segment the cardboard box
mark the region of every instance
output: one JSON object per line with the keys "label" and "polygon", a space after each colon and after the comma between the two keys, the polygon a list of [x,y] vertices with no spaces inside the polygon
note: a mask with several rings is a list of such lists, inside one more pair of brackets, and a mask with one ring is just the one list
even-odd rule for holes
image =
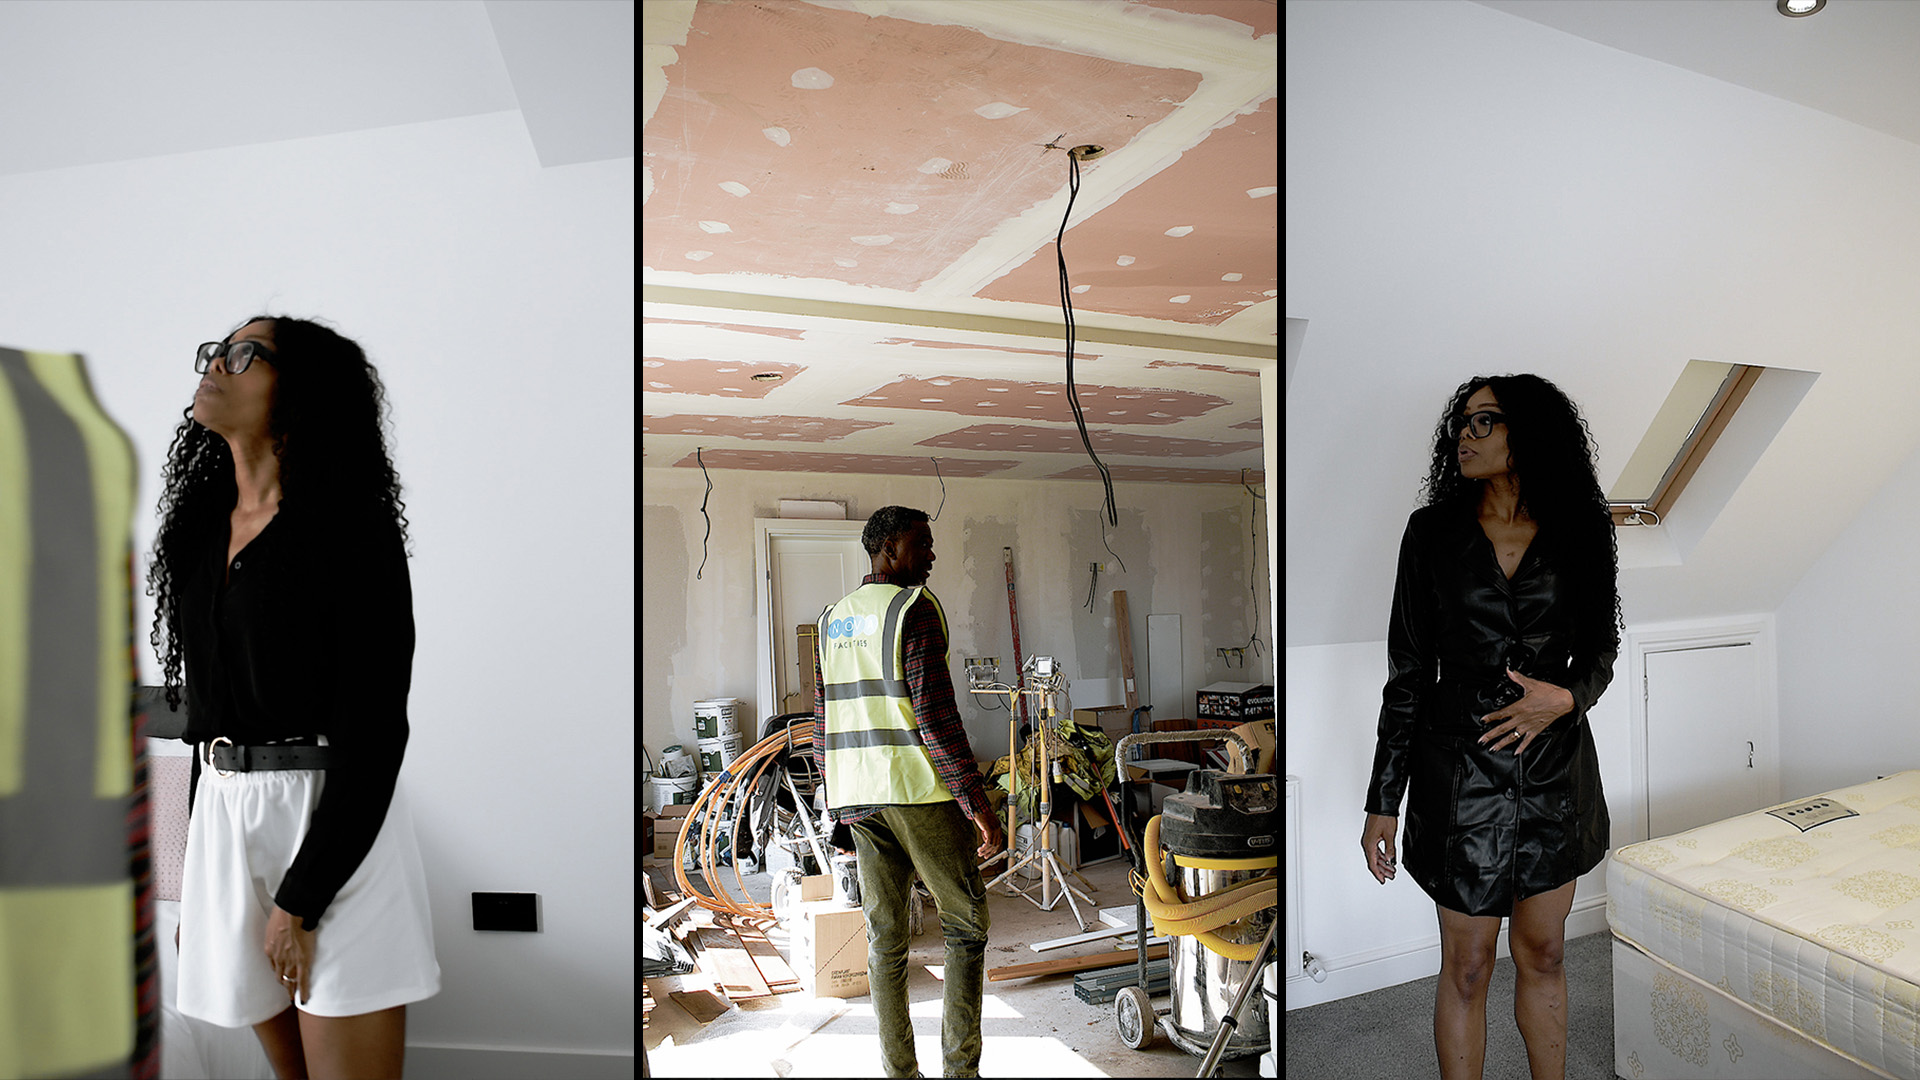
{"label": "cardboard box", "polygon": [[791,926],[791,966],[797,975],[804,991],[818,997],[853,998],[869,994],[868,945],[862,908],[843,908],[832,900],[799,903],[795,908]]}
{"label": "cardboard box", "polygon": [[1226,744],[1230,773],[1273,773],[1276,762],[1276,743],[1275,720],[1267,719],[1242,724],[1232,728],[1234,732],[1247,740],[1257,754],[1257,760],[1251,763],[1245,761],[1238,745],[1230,742]]}
{"label": "cardboard box", "polygon": [[1101,730],[1116,742],[1122,737],[1131,733],[1131,711],[1124,705],[1105,706],[1072,710],[1072,720],[1078,725]]}
{"label": "cardboard box", "polygon": [[1196,692],[1196,718],[1247,721],[1272,718],[1274,714],[1274,687],[1270,684],[1218,682]]}

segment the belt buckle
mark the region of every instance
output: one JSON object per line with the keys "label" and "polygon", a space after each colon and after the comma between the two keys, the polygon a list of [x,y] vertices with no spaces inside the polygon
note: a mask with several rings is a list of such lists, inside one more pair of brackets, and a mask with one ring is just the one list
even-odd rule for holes
{"label": "belt buckle", "polygon": [[221,770],[213,764],[212,753],[214,747],[221,743],[225,743],[230,746],[234,745],[230,738],[221,735],[207,744],[205,763],[217,774],[223,778],[227,778],[236,774],[232,771]]}

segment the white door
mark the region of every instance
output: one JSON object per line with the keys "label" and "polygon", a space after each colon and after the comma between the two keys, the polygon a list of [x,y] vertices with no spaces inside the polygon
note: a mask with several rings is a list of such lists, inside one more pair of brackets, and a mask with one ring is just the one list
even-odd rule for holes
{"label": "white door", "polygon": [[1650,838],[1665,836],[1768,806],[1754,761],[1762,726],[1760,648],[1748,642],[1645,653],[1647,808]]}
{"label": "white door", "polygon": [[859,587],[863,578],[871,572],[871,560],[857,536],[783,536],[776,534],[769,535],[769,557],[775,691],[775,707],[770,715],[811,710],[813,703],[804,700],[797,635],[799,624],[815,624],[825,608]]}

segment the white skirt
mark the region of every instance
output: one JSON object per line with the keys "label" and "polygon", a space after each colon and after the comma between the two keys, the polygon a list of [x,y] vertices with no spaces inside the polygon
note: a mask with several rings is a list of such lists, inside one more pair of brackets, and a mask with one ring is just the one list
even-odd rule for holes
{"label": "white skirt", "polygon": [[[325,783],[325,770],[259,770],[223,777],[203,762],[195,793],[182,878],[177,1008],[182,1013],[222,1027],[243,1027],[269,1020],[284,1011],[295,997],[272,968],[264,948],[266,928],[282,878],[298,852]],[[369,853],[323,914],[315,931],[309,1000],[296,1007],[315,1016],[342,1017],[360,1015],[433,997],[440,988],[427,889],[412,822],[401,788],[397,785],[383,825]]]}

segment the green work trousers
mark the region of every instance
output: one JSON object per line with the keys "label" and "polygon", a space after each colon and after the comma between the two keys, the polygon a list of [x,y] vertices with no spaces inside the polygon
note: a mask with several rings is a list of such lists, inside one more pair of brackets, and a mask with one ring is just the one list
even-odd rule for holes
{"label": "green work trousers", "polygon": [[851,827],[858,860],[859,882],[869,944],[870,994],[880,1029],[883,1067],[888,1077],[915,1077],[918,1068],[907,995],[910,940],[907,907],[913,874],[917,870],[939,909],[945,947],[942,1025],[943,1068],[946,1076],[977,1076],[982,1047],[981,1022],[985,952],[990,924],[985,887],[974,856],[979,836],[956,801],[927,804],[888,806]]}

